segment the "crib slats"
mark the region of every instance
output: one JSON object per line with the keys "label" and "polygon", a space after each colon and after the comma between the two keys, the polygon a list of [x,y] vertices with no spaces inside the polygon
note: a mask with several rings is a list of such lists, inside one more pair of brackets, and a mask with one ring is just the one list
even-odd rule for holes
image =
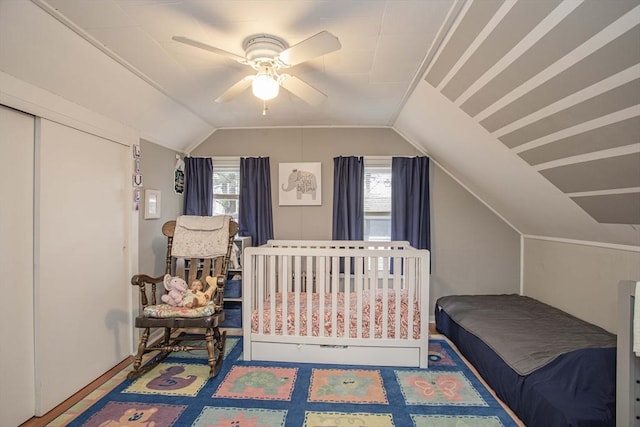
{"label": "crib slats", "polygon": [[[368,283],[367,288],[369,292],[369,337],[370,339],[375,337],[375,329],[376,319],[375,315],[376,311],[376,295],[378,284],[378,269],[370,267],[372,274],[372,279],[370,283]],[[374,256],[372,260],[373,265],[376,266],[378,265],[378,257]]]}
{"label": "crib slats", "polygon": [[339,273],[340,257],[336,256],[331,256],[331,266],[333,274],[331,274],[331,335],[329,336],[336,337],[337,335],[337,311],[338,295],[339,277]]}
{"label": "crib slats", "polygon": [[389,279],[389,259],[384,256],[382,264],[382,297],[383,295],[382,304],[382,338],[387,340],[388,336],[388,316],[386,315],[389,311],[388,303]]}
{"label": "crib slats", "polygon": [[[276,313],[276,303],[277,281],[277,268],[276,270],[277,262],[277,256],[269,256],[269,276],[268,285],[269,287],[265,290],[269,298],[270,313],[272,314],[269,318],[270,324],[270,333],[275,335],[276,327],[276,317],[274,313]],[[267,296],[263,293],[262,298],[263,299]],[[259,311],[260,314],[265,311]],[[261,314],[259,317],[262,318]]]}
{"label": "crib slats", "polygon": [[[256,269],[258,273],[254,278],[256,281],[257,289],[258,293],[257,298],[258,308],[258,313],[264,313],[264,305],[265,297],[264,292],[266,287],[265,284],[265,257],[258,257],[257,262]],[[258,316],[259,322],[258,329],[260,333],[264,333],[264,320],[262,316]]]}
{"label": "crib slats", "polygon": [[[351,278],[351,266],[353,258],[345,256],[343,260],[344,264],[343,294],[344,296],[344,309],[342,310],[343,314],[343,325],[342,336],[348,337],[350,333],[350,316],[351,312],[350,307],[350,300]],[[336,316],[338,311],[336,308]]]}
{"label": "crib slats", "polygon": [[399,257],[392,258],[393,262],[393,290],[395,297],[395,313],[394,334],[394,338],[399,339],[401,336],[401,285],[402,267],[401,263],[402,259]]}
{"label": "crib slats", "polygon": [[300,335],[300,294],[302,291],[301,277],[302,279],[301,270],[301,256],[295,256],[294,259],[293,291],[294,293],[294,315],[293,319],[294,325],[294,335]]}
{"label": "crib slats", "polygon": [[355,257],[355,262],[356,266],[354,288],[355,286],[356,298],[356,317],[355,321],[356,327],[356,332],[355,337],[359,339],[362,338],[362,323],[363,318],[362,301],[362,296],[364,283],[363,282],[364,278],[363,275],[363,262],[365,260],[361,257]]}
{"label": "crib slats", "polygon": [[314,257],[308,256],[307,255],[305,269],[306,267],[306,289],[306,315],[307,323],[306,336],[312,336],[312,328],[313,324],[312,319],[312,298],[314,290],[313,287],[313,261]]}
{"label": "crib slats", "polygon": [[318,318],[319,336],[322,337],[326,336],[325,329],[324,324],[325,326],[324,318],[325,320],[325,297],[327,289],[325,281],[327,276],[326,271],[328,264],[326,261],[326,257],[320,256],[318,260],[317,270],[319,274],[317,284],[318,282],[318,288],[317,290],[319,298],[319,309]]}
{"label": "crib slats", "polygon": [[274,334],[295,337],[299,336],[356,339],[379,339],[383,340],[414,339],[414,331],[424,331],[423,325],[417,323],[426,318],[416,311],[416,302],[428,294],[428,290],[420,290],[421,282],[428,279],[428,268],[422,256],[415,256],[414,250],[401,246],[397,249],[389,249],[388,245],[364,245],[347,248],[295,247],[265,248],[263,255],[258,247],[252,251],[254,271],[244,274],[253,280],[251,309],[261,314],[254,314],[255,324],[252,329],[260,334]]}

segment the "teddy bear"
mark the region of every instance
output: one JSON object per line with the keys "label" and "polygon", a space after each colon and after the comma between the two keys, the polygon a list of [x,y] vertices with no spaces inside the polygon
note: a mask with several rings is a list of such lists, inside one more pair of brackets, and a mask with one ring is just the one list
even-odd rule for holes
{"label": "teddy bear", "polygon": [[[211,301],[212,294],[215,288],[210,285],[203,293],[204,286],[201,280],[197,279],[198,280],[193,281],[190,287],[191,294],[193,294],[193,299],[189,294],[188,298],[189,300],[183,305],[189,308],[194,308],[206,305]],[[210,275],[205,279],[209,284],[209,279]]]}
{"label": "teddy bear", "polygon": [[181,278],[176,276],[172,276],[169,274],[165,274],[163,283],[168,294],[162,295],[161,300],[165,303],[172,306],[183,306],[183,302],[188,294],[189,290],[186,282]]}

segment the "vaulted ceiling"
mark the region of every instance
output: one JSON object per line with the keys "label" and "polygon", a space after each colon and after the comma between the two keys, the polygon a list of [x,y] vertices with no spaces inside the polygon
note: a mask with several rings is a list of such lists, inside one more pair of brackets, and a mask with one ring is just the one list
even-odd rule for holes
{"label": "vaulted ceiling", "polygon": [[[51,92],[138,130],[145,139],[185,152],[219,128],[290,126],[390,126],[426,153],[523,234],[640,246],[640,93],[640,0],[340,0],[252,1],[234,0],[0,0],[0,71]],[[262,116],[263,104],[247,90],[228,103],[215,103],[214,99],[253,70],[229,58],[173,41],[172,36],[185,36],[238,55],[243,55],[243,42],[253,34],[273,34],[290,47],[325,29],[339,38],[342,48],[298,65],[288,71],[327,95],[325,102],[314,107],[285,91],[268,104],[267,115]]]}

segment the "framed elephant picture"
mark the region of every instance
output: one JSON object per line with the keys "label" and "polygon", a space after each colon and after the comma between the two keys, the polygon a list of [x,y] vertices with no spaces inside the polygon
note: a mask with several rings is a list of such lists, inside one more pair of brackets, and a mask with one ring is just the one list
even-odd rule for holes
{"label": "framed elephant picture", "polygon": [[321,162],[305,162],[303,163],[279,163],[279,179],[278,183],[279,195],[279,206],[296,205],[322,205],[321,196],[322,196],[321,187]]}

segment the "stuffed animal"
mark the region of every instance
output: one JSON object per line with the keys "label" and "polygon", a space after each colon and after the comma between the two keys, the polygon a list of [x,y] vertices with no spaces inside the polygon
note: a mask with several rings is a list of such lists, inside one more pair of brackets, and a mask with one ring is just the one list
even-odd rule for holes
{"label": "stuffed animal", "polygon": [[182,278],[175,276],[171,276],[170,274],[166,274],[163,281],[165,289],[167,290],[167,294],[161,296],[161,300],[165,303],[172,306],[182,306],[185,298],[188,294],[189,290],[186,282]]}
{"label": "stuffed animal", "polygon": [[185,301],[184,306],[190,308],[194,308],[202,306],[208,304],[211,298],[211,294],[207,291],[203,292],[204,287],[201,280],[196,280],[191,283],[190,290],[191,294],[185,297]]}
{"label": "stuffed animal", "polygon": [[207,276],[205,280],[209,286],[208,287],[205,292],[208,296],[208,297],[210,301],[213,297],[213,293],[216,291],[217,287],[217,277]]}

